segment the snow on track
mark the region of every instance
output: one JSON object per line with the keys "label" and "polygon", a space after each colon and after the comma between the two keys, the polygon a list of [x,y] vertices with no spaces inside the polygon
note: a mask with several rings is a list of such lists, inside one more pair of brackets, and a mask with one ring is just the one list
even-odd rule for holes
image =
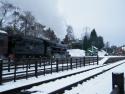
{"label": "snow on track", "polygon": [[[78,85],[77,87],[73,87],[72,90],[68,90],[70,91],[66,90],[65,93],[66,94],[110,94],[112,90],[112,72],[124,72],[125,74],[125,63],[108,71],[96,77],[95,78],[83,83]],[[125,60],[123,61],[124,63],[125,61]]]}
{"label": "snow on track", "polygon": [[52,79],[66,75],[74,73],[81,71],[87,70],[93,68],[101,66],[99,65],[89,65],[91,66],[87,66],[75,69],[71,70],[66,71],[68,70],[66,70],[62,72],[63,71],[61,71],[57,73],[49,74],[44,75],[46,76],[40,75],[42,76],[38,76],[38,78],[34,77],[28,78],[28,80],[24,79],[18,80],[15,82],[13,81],[5,83],[4,82],[1,86],[0,84],[0,92],[2,92],[16,88],[17,88],[31,84],[32,84],[40,82],[47,80]]}
{"label": "snow on track", "polygon": [[[57,90],[61,88],[65,87],[69,85],[77,82],[86,78],[90,77],[92,75],[96,74],[112,67],[120,64],[124,62],[125,62],[125,60],[122,60],[122,61],[108,65],[109,66],[105,66],[97,69],[92,70],[82,73],[78,74],[68,77],[56,80],[56,81],[51,82],[47,83],[37,86],[35,86],[30,89],[27,90],[32,92],[35,91],[39,91],[35,93],[32,94],[47,94]],[[91,94],[89,93],[83,93],[86,94]],[[100,92],[99,94],[101,94]]]}

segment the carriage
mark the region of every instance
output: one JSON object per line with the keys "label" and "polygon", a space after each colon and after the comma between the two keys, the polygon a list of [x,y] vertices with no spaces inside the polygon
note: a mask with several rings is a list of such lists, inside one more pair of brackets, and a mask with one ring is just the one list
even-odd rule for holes
{"label": "carriage", "polygon": [[67,55],[67,46],[63,44],[56,43],[46,39],[41,38],[37,38],[30,36],[24,36],[19,34],[11,35],[10,35],[6,33],[1,33],[0,31],[0,55],[5,57],[11,57],[15,58],[14,57],[18,58],[27,57],[59,57],[57,58],[66,57]]}

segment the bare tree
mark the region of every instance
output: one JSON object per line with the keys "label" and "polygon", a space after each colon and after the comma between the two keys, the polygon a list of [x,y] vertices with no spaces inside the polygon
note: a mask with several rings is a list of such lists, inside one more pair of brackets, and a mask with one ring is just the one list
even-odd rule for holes
{"label": "bare tree", "polygon": [[69,46],[69,48],[72,48],[72,44],[74,40],[75,42],[75,39],[72,26],[67,26],[67,33],[64,39],[63,38],[63,42]]}
{"label": "bare tree", "polygon": [[37,22],[35,22],[34,26],[32,28],[34,35],[39,38],[43,38],[45,34],[44,30],[45,26]]}
{"label": "bare tree", "polygon": [[72,26],[68,25],[70,26],[67,26],[67,35],[69,43],[73,42],[75,40],[74,35],[73,29]]}
{"label": "bare tree", "polygon": [[3,26],[3,22],[4,24],[5,22],[7,18],[6,18],[8,13],[12,11],[14,8],[15,10],[15,6],[14,6],[11,4],[7,2],[0,1],[1,5],[0,10],[0,28],[4,27]]}
{"label": "bare tree", "polygon": [[31,31],[33,26],[35,22],[35,17],[30,13],[32,12],[27,11],[25,12],[23,13],[25,14],[20,15],[20,19],[22,20],[21,27],[24,28],[24,35],[28,35],[27,34],[32,32],[28,32]]}

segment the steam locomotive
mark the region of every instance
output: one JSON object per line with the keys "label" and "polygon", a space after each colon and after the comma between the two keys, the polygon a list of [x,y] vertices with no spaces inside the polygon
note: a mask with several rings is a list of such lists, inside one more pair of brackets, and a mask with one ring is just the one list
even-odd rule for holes
{"label": "steam locomotive", "polygon": [[65,57],[67,53],[66,51],[67,49],[66,45],[61,44],[53,42],[52,42],[49,40],[41,38],[36,38],[29,36],[23,36],[18,34],[14,35],[10,35],[7,33],[3,31],[1,31],[0,34],[0,56],[8,57],[10,57],[8,56],[17,58],[26,57],[30,57],[28,56],[33,57],[55,57],[59,58],[61,57]]}

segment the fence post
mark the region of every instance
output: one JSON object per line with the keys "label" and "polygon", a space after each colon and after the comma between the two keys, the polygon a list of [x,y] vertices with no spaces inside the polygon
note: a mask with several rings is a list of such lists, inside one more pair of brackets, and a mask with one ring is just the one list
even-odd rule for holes
{"label": "fence post", "polygon": [[47,59],[45,59],[43,63],[44,63],[44,76],[46,71],[45,68]]}
{"label": "fence post", "polygon": [[77,69],[77,65],[78,61],[77,63],[77,57],[76,60],[76,67]]}
{"label": "fence post", "polygon": [[57,57],[56,62],[56,72],[58,72],[58,62],[59,64],[58,60],[59,61]]}
{"label": "fence post", "polygon": [[28,59],[29,61],[28,57],[26,60],[25,58],[26,64],[26,80],[28,77]]}
{"label": "fence post", "polygon": [[81,66],[81,57],[80,59],[80,68]]}
{"label": "fence post", "polygon": [[38,63],[36,59],[35,61],[35,75],[37,79],[38,75],[38,68],[37,63]]}
{"label": "fence post", "polygon": [[112,73],[112,86],[113,92],[116,88],[117,85],[118,90],[118,94],[124,94],[124,73]]}
{"label": "fence post", "polygon": [[88,57],[87,59],[88,61],[89,66],[90,64],[90,57]]}
{"label": "fence post", "polygon": [[42,58],[40,57],[39,67],[41,67],[41,64]]}
{"label": "fence post", "polygon": [[68,58],[66,58],[67,66],[67,71],[68,69]]}
{"label": "fence post", "polygon": [[94,64],[94,55],[93,57],[93,66]]}
{"label": "fence post", "polygon": [[98,54],[97,55],[97,66],[99,62],[98,63],[99,59]]}
{"label": "fence post", "polygon": [[72,58],[70,58],[70,67],[72,70]]}
{"label": "fence post", "polygon": [[23,60],[22,65],[24,71],[24,69],[25,59],[23,57],[23,59],[22,62]]}
{"label": "fence post", "polygon": [[27,60],[29,60],[28,66],[29,70],[30,68],[31,63],[32,63],[30,59]]}
{"label": "fence post", "polygon": [[0,59],[0,86],[2,83],[2,75],[3,67],[2,69],[3,65],[3,60]]}
{"label": "fence post", "polygon": [[83,64],[85,67],[85,56],[83,59]]}
{"label": "fence post", "polygon": [[10,65],[11,61],[9,57],[8,64],[8,72],[10,72]]}
{"label": "fence post", "polygon": [[15,67],[14,68],[14,82],[16,82],[16,75],[17,67],[17,63],[15,59],[14,63]]}
{"label": "fence post", "polygon": [[62,58],[61,62],[62,60],[62,72],[63,70],[63,63],[64,63]]}
{"label": "fence post", "polygon": [[51,67],[51,75],[52,73],[52,64],[53,60],[52,57],[50,61]]}

